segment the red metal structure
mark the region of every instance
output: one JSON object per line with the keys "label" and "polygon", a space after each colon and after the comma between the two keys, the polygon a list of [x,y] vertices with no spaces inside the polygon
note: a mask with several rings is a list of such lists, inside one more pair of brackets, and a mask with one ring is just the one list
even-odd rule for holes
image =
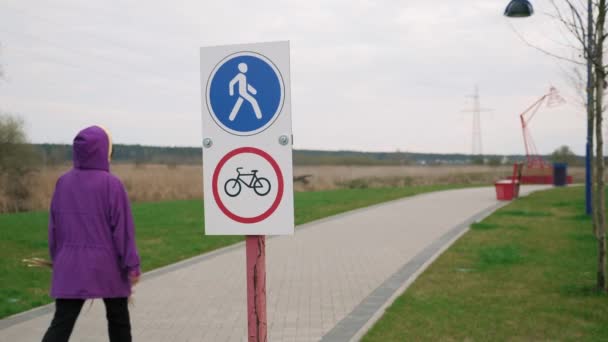
{"label": "red metal structure", "polygon": [[552,167],[550,163],[546,162],[538,152],[529,128],[529,124],[539,110],[545,103],[547,107],[554,107],[566,102],[559,94],[555,87],[550,87],[549,92],[545,94],[522,113],[520,115],[520,119],[526,154],[526,160],[524,174],[521,182],[529,184],[551,184],[553,180],[552,177]]}
{"label": "red metal structure", "polygon": [[528,127],[530,122],[535,115],[545,102],[549,108],[565,103],[565,101],[559,94],[555,87],[550,87],[549,92],[544,95],[521,114],[520,117],[527,161],[526,166],[531,169],[548,168],[552,166],[544,160],[537,151],[536,146],[532,138],[530,131]]}

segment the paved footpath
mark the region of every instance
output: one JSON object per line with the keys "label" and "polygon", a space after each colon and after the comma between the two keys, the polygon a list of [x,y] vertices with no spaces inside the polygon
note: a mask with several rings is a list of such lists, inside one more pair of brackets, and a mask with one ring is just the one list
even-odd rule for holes
{"label": "paved footpath", "polygon": [[[437,254],[464,232],[471,223],[483,218],[502,204],[495,199],[494,189],[489,187],[446,191],[420,195],[351,212],[298,227],[295,235],[271,238],[267,242],[267,273],[269,341],[346,341],[358,338],[381,314],[385,306],[393,300]],[[131,309],[134,341],[158,341],[246,341],[245,251],[242,243],[145,274],[136,289],[135,304]],[[0,341],[39,341],[50,321],[53,309],[51,305],[0,321]],[[91,307],[86,303],[70,341],[107,341],[103,302],[98,300]],[[522,187],[522,195],[545,187]]]}

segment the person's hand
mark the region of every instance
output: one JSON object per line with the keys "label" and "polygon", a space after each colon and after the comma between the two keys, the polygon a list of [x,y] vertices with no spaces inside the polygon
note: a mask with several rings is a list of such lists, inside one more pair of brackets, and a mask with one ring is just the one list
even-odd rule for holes
{"label": "person's hand", "polygon": [[139,282],[141,273],[140,273],[139,269],[134,269],[130,271],[129,270],[128,277],[131,287],[135,286],[138,282]]}
{"label": "person's hand", "polygon": [[139,281],[140,279],[140,275],[133,275],[129,276],[130,283],[132,287],[136,285]]}

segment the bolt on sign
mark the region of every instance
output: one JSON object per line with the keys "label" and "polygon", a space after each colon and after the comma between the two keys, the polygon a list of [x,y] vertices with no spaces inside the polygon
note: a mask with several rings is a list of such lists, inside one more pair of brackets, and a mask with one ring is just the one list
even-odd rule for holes
{"label": "bolt on sign", "polygon": [[207,235],[293,235],[294,227],[292,170],[292,147],[289,42],[273,42],[254,44],[217,46],[201,48],[201,79],[205,229]]}

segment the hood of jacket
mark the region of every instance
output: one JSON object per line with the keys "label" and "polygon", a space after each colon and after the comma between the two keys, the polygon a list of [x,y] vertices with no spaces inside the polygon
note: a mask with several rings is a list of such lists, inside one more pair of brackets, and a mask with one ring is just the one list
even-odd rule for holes
{"label": "hood of jacket", "polygon": [[91,126],[80,131],[74,139],[73,144],[73,159],[74,167],[80,169],[93,169],[109,171],[109,154],[111,150],[111,143],[109,135],[101,126]]}

